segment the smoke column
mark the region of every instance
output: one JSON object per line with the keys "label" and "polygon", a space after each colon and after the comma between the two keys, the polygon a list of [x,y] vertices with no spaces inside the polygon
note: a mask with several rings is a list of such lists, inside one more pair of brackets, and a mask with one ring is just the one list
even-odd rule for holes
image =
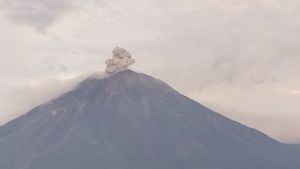
{"label": "smoke column", "polygon": [[134,63],[135,63],[135,61],[132,57],[130,53],[126,50],[122,48],[117,47],[112,51],[113,55],[111,59],[106,60],[106,64],[107,66],[105,70],[106,74],[112,74],[125,70],[131,65]]}

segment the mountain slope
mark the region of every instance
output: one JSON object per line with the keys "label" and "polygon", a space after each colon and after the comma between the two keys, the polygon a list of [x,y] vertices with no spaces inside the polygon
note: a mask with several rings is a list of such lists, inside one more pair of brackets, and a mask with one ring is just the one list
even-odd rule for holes
{"label": "mountain slope", "polygon": [[52,101],[35,108],[26,114],[14,120],[0,128],[0,168],[11,169],[132,169],[193,169],[197,168],[206,169],[251,169],[255,168],[272,169],[295,169],[300,167],[300,162],[296,161],[297,152],[292,152],[284,145],[258,131],[245,126],[216,113],[180,94],[164,83],[147,75],[126,70],[102,79],[88,79],[79,84],[75,89]]}

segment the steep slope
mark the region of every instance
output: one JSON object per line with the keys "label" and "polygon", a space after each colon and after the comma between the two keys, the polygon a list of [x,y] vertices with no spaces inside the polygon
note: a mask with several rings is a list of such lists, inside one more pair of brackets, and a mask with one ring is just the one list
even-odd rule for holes
{"label": "steep slope", "polygon": [[255,168],[270,169],[295,169],[300,167],[300,163],[295,160],[297,153],[288,151],[285,145],[281,144],[260,132],[245,126],[216,113],[180,94],[164,83],[147,75],[126,70],[115,74],[103,79],[88,79],[79,84],[77,88],[50,102],[35,108],[21,117],[14,120],[0,128],[0,168],[11,169],[138,169],[193,169],[197,168],[206,169],[251,169]]}

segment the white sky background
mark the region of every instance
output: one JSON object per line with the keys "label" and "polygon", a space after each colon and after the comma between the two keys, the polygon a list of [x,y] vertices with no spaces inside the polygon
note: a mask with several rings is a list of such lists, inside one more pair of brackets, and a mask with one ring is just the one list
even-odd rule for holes
{"label": "white sky background", "polygon": [[67,90],[79,80],[76,76],[105,69],[104,61],[111,56],[111,51],[116,45],[130,50],[137,62],[131,67],[135,70],[152,75],[166,82],[184,94],[231,118],[258,129],[284,142],[300,143],[300,8],[300,1],[296,0],[155,0],[148,1],[138,0],[126,1],[122,0],[0,0],[0,123],[4,123],[26,111],[32,107],[58,95]]}

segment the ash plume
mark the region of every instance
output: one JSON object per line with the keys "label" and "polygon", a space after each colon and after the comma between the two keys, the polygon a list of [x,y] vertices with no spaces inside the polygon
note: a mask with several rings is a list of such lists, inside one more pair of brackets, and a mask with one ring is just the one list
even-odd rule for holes
{"label": "ash plume", "polygon": [[106,60],[106,64],[107,66],[105,70],[106,74],[112,74],[125,70],[131,65],[136,61],[133,59],[131,54],[126,50],[122,48],[118,47],[117,47],[112,51],[113,55],[111,59]]}

